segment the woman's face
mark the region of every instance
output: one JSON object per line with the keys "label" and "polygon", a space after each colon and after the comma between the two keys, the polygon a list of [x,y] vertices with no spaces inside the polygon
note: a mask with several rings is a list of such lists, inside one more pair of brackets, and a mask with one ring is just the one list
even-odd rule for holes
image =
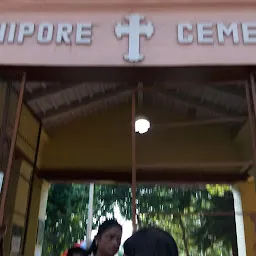
{"label": "woman's face", "polygon": [[98,247],[98,252],[99,250],[100,255],[109,256],[114,256],[118,251],[120,246],[122,234],[122,231],[120,227],[113,227],[108,229],[100,236],[100,237],[96,239]]}

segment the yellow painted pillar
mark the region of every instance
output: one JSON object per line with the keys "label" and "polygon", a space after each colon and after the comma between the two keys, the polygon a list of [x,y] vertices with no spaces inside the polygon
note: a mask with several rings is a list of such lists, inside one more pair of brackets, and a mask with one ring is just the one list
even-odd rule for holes
{"label": "yellow painted pillar", "polygon": [[41,228],[45,226],[44,225],[46,210],[48,195],[49,185],[46,181],[42,180],[35,176],[32,193],[31,205],[29,213],[29,220],[28,224],[27,237],[26,241],[24,241],[25,246],[24,255],[37,255],[35,256],[41,255],[42,247],[42,241],[40,238],[43,234],[44,230]]}
{"label": "yellow painted pillar", "polygon": [[41,233],[38,233],[37,238],[37,240],[35,248],[35,256],[41,256],[42,252],[43,240],[45,225],[45,220],[47,204],[48,196],[48,192],[50,187],[50,183],[43,181],[42,187],[41,190],[41,195],[39,209],[38,224],[39,222],[38,231]]}
{"label": "yellow painted pillar", "polygon": [[12,168],[10,179],[10,181],[7,193],[7,199],[5,209],[4,217],[4,221],[7,225],[7,230],[6,234],[4,238],[4,256],[9,256],[9,255],[11,248],[11,244],[13,229],[13,220],[15,212],[15,201],[17,190],[18,184],[21,165],[22,161],[19,159],[15,159],[13,163]]}
{"label": "yellow painted pillar", "polygon": [[12,166],[11,176],[10,183],[8,188],[7,197],[6,207],[5,211],[4,222],[8,224],[7,233],[4,239],[4,256],[15,256],[20,254],[24,233],[24,230],[26,218],[27,201],[30,183],[30,177],[32,170],[32,166],[25,161],[21,159],[15,159]]}
{"label": "yellow painted pillar", "polygon": [[[247,255],[245,256],[255,256],[256,254],[256,195],[255,184],[253,180],[247,182],[239,183],[237,187],[239,190],[241,195],[243,211],[245,213],[244,216],[244,225],[245,233],[246,249]],[[247,214],[250,213],[250,215]]]}
{"label": "yellow painted pillar", "polygon": [[24,241],[24,246],[25,244],[24,251],[24,255],[34,255],[36,240],[37,235],[38,219],[40,200],[41,190],[42,186],[42,182],[43,181],[38,178],[36,176],[32,185],[33,186],[32,190],[32,194],[30,211],[28,212],[29,216],[28,224],[27,235],[26,241]]}

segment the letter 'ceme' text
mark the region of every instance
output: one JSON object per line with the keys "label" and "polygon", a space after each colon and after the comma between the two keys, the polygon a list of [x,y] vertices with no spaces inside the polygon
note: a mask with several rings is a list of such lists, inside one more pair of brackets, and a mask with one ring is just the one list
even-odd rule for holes
{"label": "letter 'ceme' text", "polygon": [[239,23],[233,22],[228,24],[220,23],[215,24],[206,22],[208,23],[195,23],[197,24],[188,23],[178,24],[177,29],[178,43],[187,45],[195,43],[203,45],[207,45],[216,43],[221,44],[225,44],[226,39],[231,39],[234,45],[241,44],[249,45],[252,44],[256,44],[256,22],[245,22]]}

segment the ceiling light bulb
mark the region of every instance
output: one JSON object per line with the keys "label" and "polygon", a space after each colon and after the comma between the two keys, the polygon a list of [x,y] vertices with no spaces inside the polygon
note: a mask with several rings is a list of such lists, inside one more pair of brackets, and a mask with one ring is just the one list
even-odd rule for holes
{"label": "ceiling light bulb", "polygon": [[150,128],[150,123],[147,119],[143,117],[140,117],[136,119],[135,124],[135,132],[138,132],[139,134],[143,134],[147,132]]}

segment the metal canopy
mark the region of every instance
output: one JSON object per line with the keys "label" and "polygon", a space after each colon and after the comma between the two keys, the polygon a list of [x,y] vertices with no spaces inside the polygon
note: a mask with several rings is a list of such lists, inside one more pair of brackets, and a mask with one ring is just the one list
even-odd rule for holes
{"label": "metal canopy", "polygon": [[178,109],[186,116],[195,120],[218,118],[233,120],[239,117],[247,117],[247,109],[245,93],[245,85],[249,75],[251,68],[241,67],[193,67],[159,68],[147,67],[149,68],[122,68],[118,67],[86,68],[79,68],[21,67],[6,67],[0,69],[0,75],[5,79],[13,79],[16,73],[18,79],[21,70],[27,70],[27,80],[24,97],[24,101],[42,122],[45,128],[49,131],[52,127],[66,123],[79,116],[86,116],[115,106],[131,100],[131,94],[138,81],[144,83],[144,99],[148,104],[159,107],[163,106],[170,112]]}
{"label": "metal canopy", "polygon": [[[132,100],[132,92],[137,89],[138,82],[143,83],[143,102],[154,108],[162,108],[166,113],[179,112],[190,121],[183,123],[162,124],[173,127],[213,124],[228,125],[232,134],[236,133],[248,118],[248,109],[245,90],[248,81],[250,68],[244,67],[229,67],[155,68],[151,67],[145,68],[120,68],[116,67],[88,68],[60,68],[33,67],[27,68],[15,67],[5,67],[0,70],[3,79],[11,81],[17,76],[16,90],[19,91],[19,84],[18,79],[22,70],[27,70],[27,80],[24,95],[24,102],[42,123],[44,128],[49,132],[55,127],[70,122],[75,118],[92,115]],[[247,178],[247,171],[241,171],[238,176],[230,179],[236,180]],[[81,177],[78,172],[76,178],[90,180],[93,176]],[[173,172],[174,176],[167,178],[173,180],[179,172]],[[120,181],[127,181],[130,177],[121,177]],[[139,181],[145,179],[138,176]],[[47,177],[41,172],[41,177]],[[238,166],[240,170],[244,165]],[[99,172],[101,179],[103,174]],[[179,180],[184,178],[177,176]],[[209,181],[215,177],[209,177]]]}
{"label": "metal canopy", "polygon": [[[25,101],[35,114],[42,120],[43,124],[46,128],[69,122],[75,117],[86,116],[131,100],[131,94],[134,87],[125,83],[106,83],[99,81],[99,82],[75,84],[59,84],[43,82],[32,83],[28,82],[26,86]],[[238,85],[218,86],[205,84],[204,86],[175,85],[162,84],[160,82],[155,85],[153,90],[149,89],[144,92],[144,99],[148,105],[163,106],[171,112],[178,108],[186,116],[194,115],[194,119],[227,118],[234,118],[243,116],[247,116],[247,108],[244,90],[242,86]],[[222,90],[225,86],[226,91]]]}

